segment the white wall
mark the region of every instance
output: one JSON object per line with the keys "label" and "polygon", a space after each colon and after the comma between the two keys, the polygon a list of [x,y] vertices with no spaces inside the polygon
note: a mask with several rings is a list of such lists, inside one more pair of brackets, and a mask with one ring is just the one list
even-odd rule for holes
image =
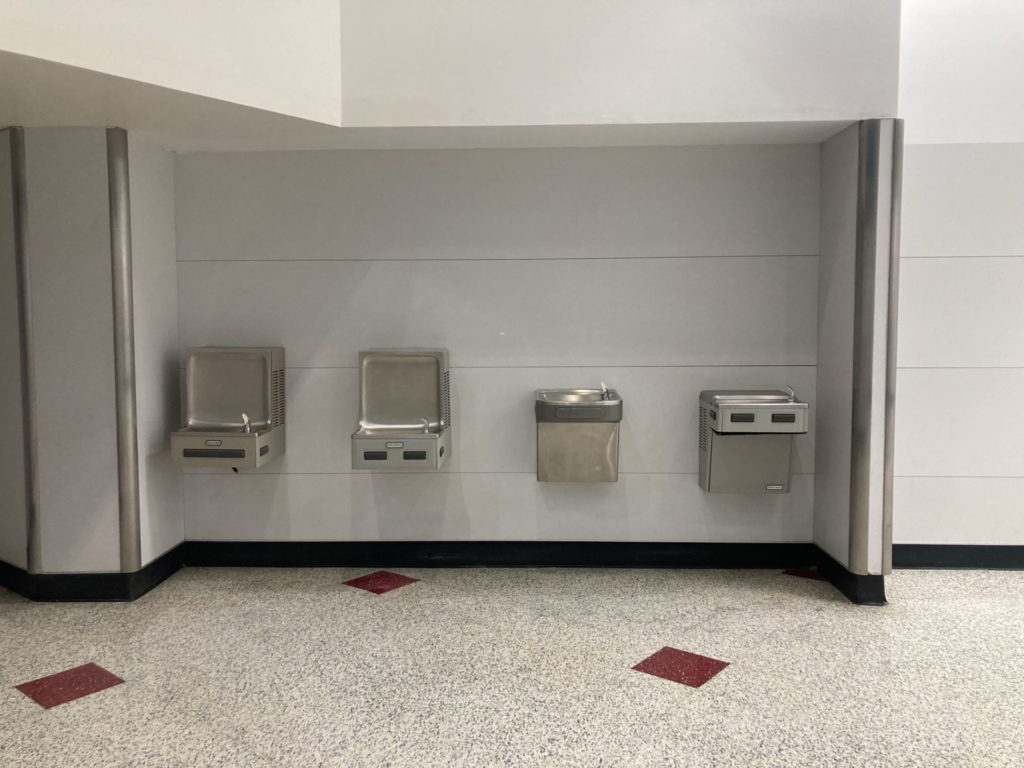
{"label": "white wall", "polygon": [[1024,424],[1012,404],[1024,390],[1024,251],[1024,114],[1018,94],[1024,90],[1024,69],[1020,64],[1024,41],[1024,8],[1013,0],[982,0],[968,4],[946,0],[904,0],[900,111],[907,124],[905,149],[896,434],[894,536],[896,543],[977,544],[1024,544],[1024,457],[1020,437]]}
{"label": "white wall", "polygon": [[[1024,455],[1021,438],[1024,422],[1012,404],[1024,390],[1024,235],[1020,225],[1020,210],[1024,209],[1024,144],[908,145],[905,154],[904,218],[900,308],[895,471],[895,541],[905,543],[1024,544]],[[979,397],[982,409],[970,406]]]}
{"label": "white wall", "polygon": [[137,414],[139,470],[141,549],[143,566],[184,540],[184,522],[182,498],[182,474],[171,463],[168,434],[180,426],[178,358],[177,274],[174,222],[174,156],[169,150],[129,133],[129,157]]}
{"label": "white wall", "polygon": [[854,124],[821,146],[821,250],[819,260],[817,378],[818,430],[815,455],[816,477],[814,504],[814,542],[843,566],[850,563],[850,511],[852,430],[854,313],[859,139],[859,127]]}
{"label": "white wall", "polygon": [[115,425],[113,335],[106,145],[104,129],[26,129],[26,152],[34,361],[37,414],[42,569],[46,572],[119,571],[117,446]]}
{"label": "white wall", "polygon": [[[794,491],[786,496],[745,497],[704,495],[697,486],[696,399],[701,388],[794,386],[800,396],[815,400],[818,215],[818,146],[618,149],[198,154],[177,157],[176,182],[181,346],[283,344],[288,353],[289,454],[254,474],[193,471],[185,475],[186,536],[190,539],[509,539],[805,541],[811,540],[814,436],[798,437]],[[452,356],[454,447],[452,460],[440,474],[379,475],[350,470],[349,437],[357,418],[357,352],[370,346],[449,346]],[[619,388],[625,399],[619,484],[593,486],[536,483],[533,391],[539,387],[592,386],[603,380]]]}
{"label": "white wall", "polygon": [[5,0],[0,6],[0,49],[277,112],[338,125],[341,118],[340,12],[338,0],[218,0],[212,3],[199,0],[91,0],[85,3],[74,0]]}
{"label": "white wall", "polygon": [[0,560],[22,568],[27,568],[27,516],[22,421],[22,401],[17,283],[16,276],[10,144],[9,131],[0,131],[0,360],[4,361],[0,368],[0,424],[4,425],[0,440],[0,496],[3,500],[0,506]]}
{"label": "white wall", "polygon": [[342,0],[343,117],[348,125],[514,125],[574,123],[643,123],[845,119],[893,115],[896,105],[899,38],[899,3],[888,0],[777,0],[768,4],[741,0],[557,0],[434,0]]}
{"label": "white wall", "polygon": [[1019,96],[1024,80],[1021,52],[1024,47],[1024,4],[1013,0],[902,0],[902,25],[900,38],[899,91],[899,112],[906,121],[906,140],[909,144],[1008,143],[1024,141],[1024,102]]}

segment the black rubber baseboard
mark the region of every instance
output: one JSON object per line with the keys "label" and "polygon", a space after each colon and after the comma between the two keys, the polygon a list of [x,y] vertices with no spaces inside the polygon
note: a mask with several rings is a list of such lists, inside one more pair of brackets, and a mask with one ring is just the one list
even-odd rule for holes
{"label": "black rubber baseboard", "polygon": [[272,542],[186,541],[137,572],[129,574],[33,574],[0,562],[0,585],[38,601],[124,601],[137,599],[184,566],[209,567],[355,567],[378,568],[439,567],[552,567],[718,569],[756,569],[775,570],[816,567],[852,602],[877,606],[885,603],[883,577],[854,575],[811,543],[674,543],[466,541],[432,542]]}
{"label": "black rubber baseboard", "polygon": [[885,604],[883,577],[854,575],[811,543],[746,544],[742,543],[687,543],[452,541],[446,542],[247,542],[193,541],[186,544],[185,565],[223,567],[353,567],[386,568],[417,567],[551,567],[722,569],[782,569],[816,567],[852,602],[870,605]]}
{"label": "black rubber baseboard", "polygon": [[880,575],[862,575],[853,573],[822,550],[816,548],[818,555],[817,567],[842,594],[855,604],[880,606],[886,604],[884,585],[884,577]]}
{"label": "black rubber baseboard", "polygon": [[102,602],[131,601],[137,599],[172,575],[182,567],[185,548],[183,543],[167,552],[137,572],[129,573],[80,573],[58,574],[30,574],[15,566],[0,561],[0,585],[33,600],[45,602]]}
{"label": "black rubber baseboard", "polygon": [[190,566],[303,567],[558,567],[779,569],[816,565],[817,549],[814,545],[802,543],[749,544],[737,543],[672,543],[477,541],[419,542],[403,541],[369,542],[254,542],[186,541],[185,564]]}
{"label": "black rubber baseboard", "polygon": [[893,549],[893,568],[976,569],[1001,569],[1024,570],[1024,546],[998,545],[943,545],[921,544],[894,544]]}
{"label": "black rubber baseboard", "polygon": [[885,605],[884,577],[853,574],[811,543],[682,543],[459,541],[437,542],[249,542],[193,541],[186,543],[185,564],[191,566],[224,567],[357,567],[380,568],[422,567],[552,567],[723,569],[782,569],[816,567],[852,602],[867,605]]}

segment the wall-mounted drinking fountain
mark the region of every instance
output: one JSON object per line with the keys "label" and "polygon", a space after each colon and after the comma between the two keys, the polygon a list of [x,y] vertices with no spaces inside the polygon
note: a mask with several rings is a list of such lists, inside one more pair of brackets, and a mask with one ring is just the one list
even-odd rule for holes
{"label": "wall-mounted drinking fountain", "polygon": [[698,439],[700,484],[704,491],[730,493],[786,493],[790,491],[792,435],[808,432],[808,404],[798,400],[791,388],[786,390],[706,390],[701,392],[699,404],[699,434]]}
{"label": "wall-mounted drinking fountain", "polygon": [[600,389],[558,389],[540,390],[536,391],[535,410],[537,425],[537,481],[558,482],[615,482],[618,474],[619,433],[623,410],[623,402],[618,392],[602,384]]}
{"label": "wall-mounted drinking fountain", "polygon": [[184,426],[171,434],[173,463],[182,466],[215,466],[254,469],[285,453],[285,351],[282,347],[252,348],[205,347],[189,350],[186,361],[186,420]]}
{"label": "wall-mounted drinking fountain", "polygon": [[352,469],[363,469],[411,471],[440,468],[451,456],[450,372],[447,349],[379,349],[360,352],[359,360],[360,382],[360,411],[358,428],[352,435]]}

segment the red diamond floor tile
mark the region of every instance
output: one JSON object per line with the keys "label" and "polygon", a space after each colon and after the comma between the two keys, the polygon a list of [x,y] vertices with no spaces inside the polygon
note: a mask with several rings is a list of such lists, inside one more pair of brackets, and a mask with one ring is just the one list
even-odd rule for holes
{"label": "red diamond floor tile", "polygon": [[785,575],[793,576],[815,580],[828,581],[828,578],[818,570],[814,568],[795,568],[791,569],[787,569],[782,572]]}
{"label": "red diamond floor tile", "polygon": [[700,687],[728,666],[728,662],[668,647],[664,647],[635,666],[631,669],[696,688]]}
{"label": "red diamond floor tile", "polygon": [[17,685],[16,688],[41,706],[47,709],[96,693],[124,682],[121,678],[93,663],[89,663],[61,672]]}
{"label": "red diamond floor tile", "polygon": [[417,579],[388,571],[379,571],[345,581],[344,584],[379,595],[418,581]]}

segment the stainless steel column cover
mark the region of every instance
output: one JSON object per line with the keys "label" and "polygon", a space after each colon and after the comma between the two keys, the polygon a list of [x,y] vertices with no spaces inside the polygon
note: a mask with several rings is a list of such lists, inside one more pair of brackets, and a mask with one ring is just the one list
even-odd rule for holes
{"label": "stainless steel column cover", "polygon": [[9,127],[11,159],[14,230],[14,244],[17,286],[23,434],[27,528],[27,571],[33,574],[42,573],[42,550],[39,508],[38,459],[33,358],[29,257],[26,160],[24,130],[20,127]]}
{"label": "stainless steel column cover", "polygon": [[135,373],[131,233],[129,194],[128,151],[127,131],[120,128],[108,128],[106,132],[109,200],[115,374],[115,404],[117,427],[119,502],[120,558],[122,572],[132,572],[141,569],[140,511]]}
{"label": "stainless steel column cover", "polygon": [[883,492],[883,554],[882,573],[888,576],[892,568],[895,411],[896,389],[900,245],[902,186],[902,170],[904,139],[904,124],[902,120],[895,120],[892,149],[890,224],[890,247],[888,313],[888,336],[887,343],[885,417],[886,421],[884,485]]}
{"label": "stainless steel column cover", "polygon": [[898,274],[898,222],[902,121],[891,119],[862,120],[859,129],[859,152],[855,282],[849,560],[849,568],[854,574],[887,573],[891,566],[892,460],[897,280]]}

